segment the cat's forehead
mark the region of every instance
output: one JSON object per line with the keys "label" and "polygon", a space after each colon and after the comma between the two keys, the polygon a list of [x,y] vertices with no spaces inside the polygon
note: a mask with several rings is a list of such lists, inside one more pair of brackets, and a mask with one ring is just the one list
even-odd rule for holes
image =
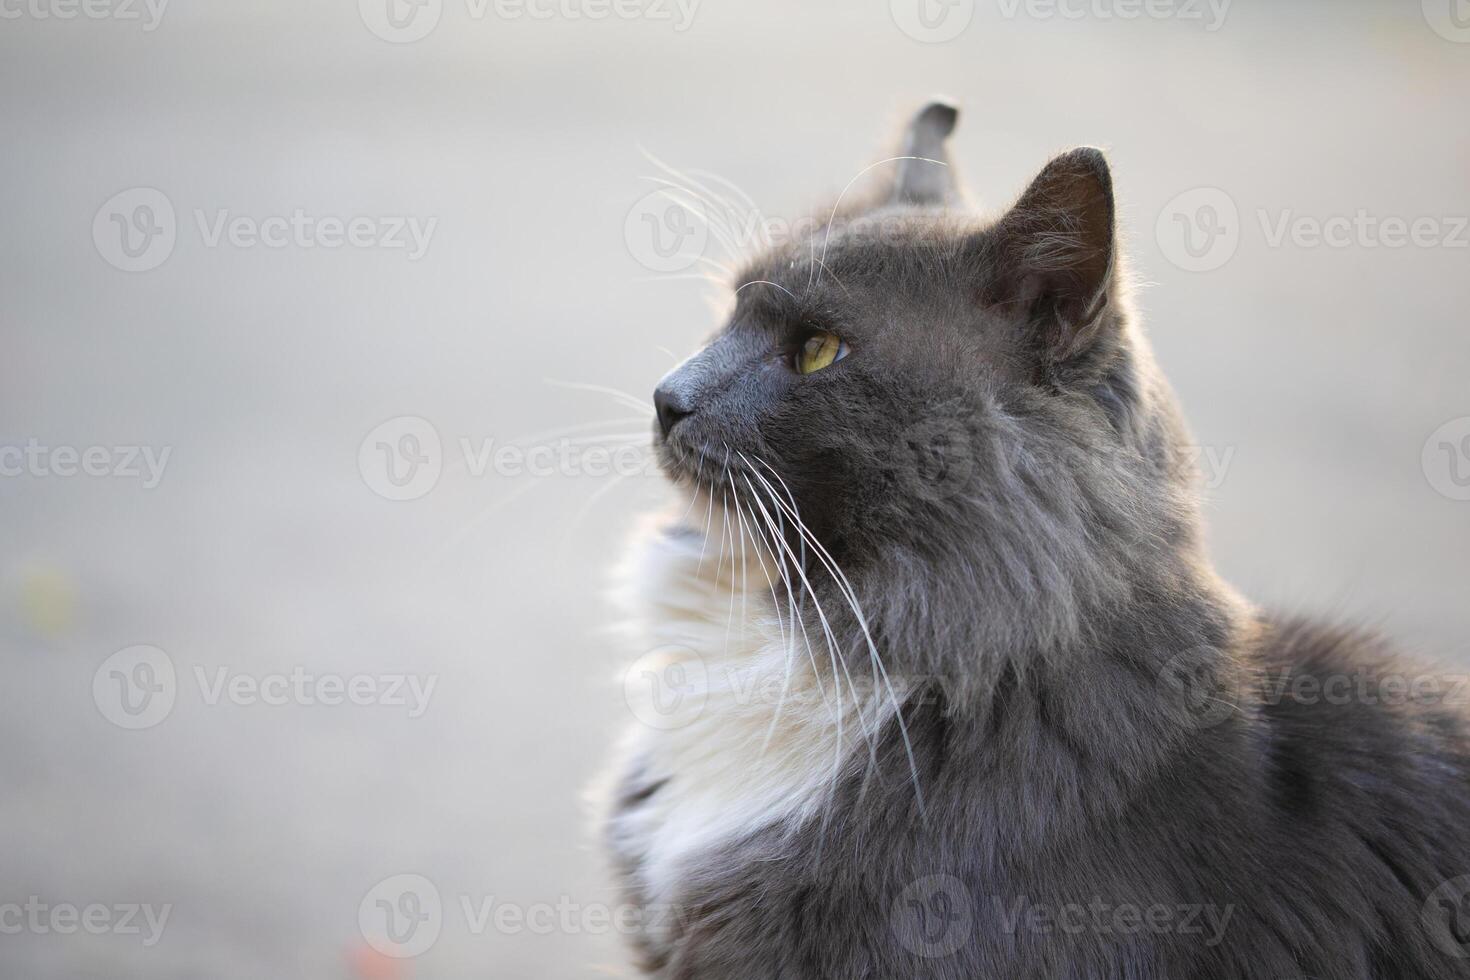
{"label": "cat's forehead", "polygon": [[756,306],[786,315],[808,309],[842,306],[861,299],[902,291],[931,289],[953,279],[954,263],[960,260],[968,244],[988,224],[975,216],[929,209],[895,208],[849,216],[841,216],[815,226],[811,234],[773,245],[747,263],[735,280],[744,304],[747,292]]}

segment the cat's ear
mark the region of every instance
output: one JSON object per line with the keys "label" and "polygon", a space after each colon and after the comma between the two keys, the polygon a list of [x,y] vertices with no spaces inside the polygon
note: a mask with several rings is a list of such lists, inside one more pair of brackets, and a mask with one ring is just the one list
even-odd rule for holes
{"label": "cat's ear", "polygon": [[999,274],[992,289],[1002,294],[993,298],[1026,311],[1039,325],[1046,354],[1054,362],[1063,361],[1086,349],[1097,338],[1105,324],[1116,321],[1110,312],[1116,259],[1115,206],[1110,170],[1102,150],[1083,146],[1051,160],[991,233],[997,237]]}
{"label": "cat's ear", "polygon": [[946,141],[954,129],[958,118],[958,107],[945,99],[934,99],[922,108],[907,124],[899,145],[899,160],[888,203],[926,206],[955,204],[960,198],[958,180],[951,163]]}

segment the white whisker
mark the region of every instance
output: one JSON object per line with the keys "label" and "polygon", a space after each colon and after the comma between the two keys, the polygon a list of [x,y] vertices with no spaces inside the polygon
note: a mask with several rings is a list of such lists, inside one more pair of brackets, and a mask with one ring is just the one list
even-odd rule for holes
{"label": "white whisker", "polygon": [[[796,571],[807,595],[811,597],[827,642],[834,686],[836,722],[835,741],[832,781],[832,792],[835,793],[840,780],[842,759],[845,748],[843,703],[841,692],[841,675],[838,664],[838,653],[833,632],[819,600],[799,560],[796,564]],[[753,494],[757,492],[746,476],[742,474]],[[790,552],[790,547],[783,538],[780,543]],[[858,715],[861,720],[861,711],[859,706]]]}
{"label": "white whisker", "polygon": [[[756,457],[763,466],[774,475],[792,501],[791,515],[801,535],[808,537],[845,599],[853,610],[869,650],[871,661],[881,673],[884,686],[895,711],[895,716],[905,749],[916,796],[916,802],[921,815],[925,812],[924,801],[912,745],[897,697],[856,596],[850,582],[827,550],[806,527],[794,510],[794,495],[776,470],[763,460]],[[785,509],[784,503],[777,494],[773,499]],[[751,460],[742,453],[741,457],[750,466]]]}
{"label": "white whisker", "polygon": [[[848,182],[834,204],[823,237],[823,249],[820,261],[824,266],[830,240],[831,229],[843,198],[846,194],[859,179],[870,171],[885,164],[908,160],[917,160],[947,166],[945,162],[928,158],[913,156],[897,156],[875,162],[861,170]],[[820,274],[818,274],[817,285],[820,285]]]}
{"label": "white whisker", "polygon": [[781,290],[794,300],[800,302],[794,293],[785,287],[777,283],[766,280],[751,280],[733,290],[737,294],[745,288],[752,285],[761,284],[769,285]]}
{"label": "white whisker", "polygon": [[609,386],[577,382],[571,382],[548,378],[544,382],[557,387],[607,395],[614,398],[627,406],[638,410],[651,417],[656,414],[652,405],[631,394]]}

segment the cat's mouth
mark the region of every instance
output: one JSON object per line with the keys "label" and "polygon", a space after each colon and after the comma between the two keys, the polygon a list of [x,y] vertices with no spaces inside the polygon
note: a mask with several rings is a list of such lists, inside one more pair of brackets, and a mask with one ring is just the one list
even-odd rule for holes
{"label": "cat's mouth", "polygon": [[706,492],[726,490],[742,465],[738,452],[722,445],[716,446],[706,441],[696,444],[678,432],[665,436],[656,433],[655,441],[659,464],[666,476],[675,484]]}
{"label": "cat's mouth", "polygon": [[760,452],[747,447],[742,443],[734,443],[686,423],[667,435],[655,431],[654,442],[657,458],[664,475],[677,486],[701,494],[709,494],[717,499],[744,497],[784,483]]}

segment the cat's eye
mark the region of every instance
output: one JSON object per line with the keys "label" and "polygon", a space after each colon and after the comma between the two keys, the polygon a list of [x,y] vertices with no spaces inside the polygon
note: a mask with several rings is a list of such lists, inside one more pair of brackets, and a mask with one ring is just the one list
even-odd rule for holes
{"label": "cat's eye", "polygon": [[820,330],[809,337],[795,357],[795,368],[799,374],[808,375],[823,370],[847,356],[849,351],[847,344],[834,334]]}

